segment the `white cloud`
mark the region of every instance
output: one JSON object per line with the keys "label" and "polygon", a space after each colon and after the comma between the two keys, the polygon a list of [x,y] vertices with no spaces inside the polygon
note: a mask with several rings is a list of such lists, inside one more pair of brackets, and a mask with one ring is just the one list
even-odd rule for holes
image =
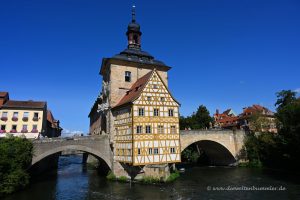
{"label": "white cloud", "polygon": [[84,132],[79,130],[71,130],[63,128],[62,135],[62,137],[68,137],[76,135],[84,134]]}
{"label": "white cloud", "polygon": [[298,88],[293,91],[299,93],[300,93],[300,88]]}

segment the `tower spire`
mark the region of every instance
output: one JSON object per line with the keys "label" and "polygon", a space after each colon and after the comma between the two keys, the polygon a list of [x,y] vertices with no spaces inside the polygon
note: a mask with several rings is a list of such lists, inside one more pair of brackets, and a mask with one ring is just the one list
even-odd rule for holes
{"label": "tower spire", "polygon": [[141,36],[142,34],[140,30],[140,25],[136,22],[135,5],[133,4],[131,12],[132,12],[132,19],[128,26],[127,32],[126,33],[128,40],[128,48],[131,49],[140,50],[141,48]]}
{"label": "tower spire", "polygon": [[135,5],[133,3],[132,8],[132,21],[134,24],[136,20],[135,17]]}

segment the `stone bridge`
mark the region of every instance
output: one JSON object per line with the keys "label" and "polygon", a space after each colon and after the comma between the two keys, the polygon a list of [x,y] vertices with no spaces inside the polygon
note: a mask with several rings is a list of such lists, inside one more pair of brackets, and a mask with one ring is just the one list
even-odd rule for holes
{"label": "stone bridge", "polygon": [[110,169],[112,166],[112,160],[113,156],[110,148],[108,135],[94,136],[96,137],[88,136],[81,137],[63,138],[52,138],[36,140],[33,141],[34,149],[34,155],[32,159],[32,165],[38,162],[47,157],[60,152],[73,150],[85,152],[91,154],[100,160],[103,160],[107,165]]}
{"label": "stone bridge", "polygon": [[196,145],[197,149],[202,151],[206,153],[206,154],[210,159],[210,164],[221,165],[234,164],[237,160],[243,147],[244,141],[245,132],[241,130],[236,131],[228,130],[193,130],[191,131],[180,131],[181,152],[182,151],[192,144]]}
{"label": "stone bridge", "polygon": [[[211,160],[211,164],[230,164],[236,162],[240,151],[243,145],[244,133],[243,131],[238,131],[234,132],[229,130],[228,131],[222,130],[194,130],[190,131],[180,131],[181,152],[182,151],[192,144],[196,145],[197,149],[203,151]],[[113,160],[113,155],[110,147],[108,135],[101,135],[99,136],[90,136],[67,138],[52,138],[36,140],[33,141],[34,147],[34,155],[32,159],[32,165],[47,157],[60,152],[73,150],[85,152],[91,154],[96,157],[101,161],[104,161],[109,168],[112,169],[115,162]]]}

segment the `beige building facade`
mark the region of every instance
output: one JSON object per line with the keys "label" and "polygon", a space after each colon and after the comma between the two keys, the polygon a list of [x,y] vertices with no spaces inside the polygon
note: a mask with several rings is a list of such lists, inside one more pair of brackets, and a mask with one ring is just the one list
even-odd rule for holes
{"label": "beige building facade", "polygon": [[[10,100],[7,92],[0,92],[0,97],[1,101],[0,108],[0,137],[5,137],[7,133],[16,136],[24,136],[27,138],[37,138],[40,136],[49,136],[47,131],[50,131],[52,127],[47,127],[48,122],[47,119],[47,103],[42,101],[22,101]],[[61,132],[61,129],[58,125],[59,129]]]}

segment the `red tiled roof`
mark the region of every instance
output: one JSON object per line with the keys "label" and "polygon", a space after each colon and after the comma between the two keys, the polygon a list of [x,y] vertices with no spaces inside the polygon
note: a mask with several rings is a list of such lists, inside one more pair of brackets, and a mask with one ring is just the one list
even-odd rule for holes
{"label": "red tiled roof", "polygon": [[129,91],[127,91],[124,97],[120,100],[118,104],[113,107],[118,107],[125,104],[132,102],[137,98],[138,98],[146,84],[150,78],[153,72],[153,70],[137,80],[132,86]]}
{"label": "red tiled roof", "polygon": [[218,122],[223,123],[227,122],[225,123],[229,122],[227,123],[232,122],[238,121],[239,118],[237,117],[228,117],[218,120]]}
{"label": "red tiled roof", "polygon": [[36,101],[19,101],[9,100],[1,107],[4,108],[30,108],[41,109],[45,108],[46,104],[46,102]]}
{"label": "red tiled roof", "polygon": [[254,104],[253,106],[248,107],[244,109],[242,115],[247,113],[251,113],[253,114],[257,112],[263,112],[264,110],[264,114],[269,115],[274,115],[274,113],[270,110],[269,109],[259,105]]}
{"label": "red tiled roof", "polygon": [[0,92],[0,97],[4,97],[8,95],[8,92]]}
{"label": "red tiled roof", "polygon": [[50,121],[48,122],[53,123],[55,119],[54,118],[52,112],[49,110],[47,110],[47,121]]}

